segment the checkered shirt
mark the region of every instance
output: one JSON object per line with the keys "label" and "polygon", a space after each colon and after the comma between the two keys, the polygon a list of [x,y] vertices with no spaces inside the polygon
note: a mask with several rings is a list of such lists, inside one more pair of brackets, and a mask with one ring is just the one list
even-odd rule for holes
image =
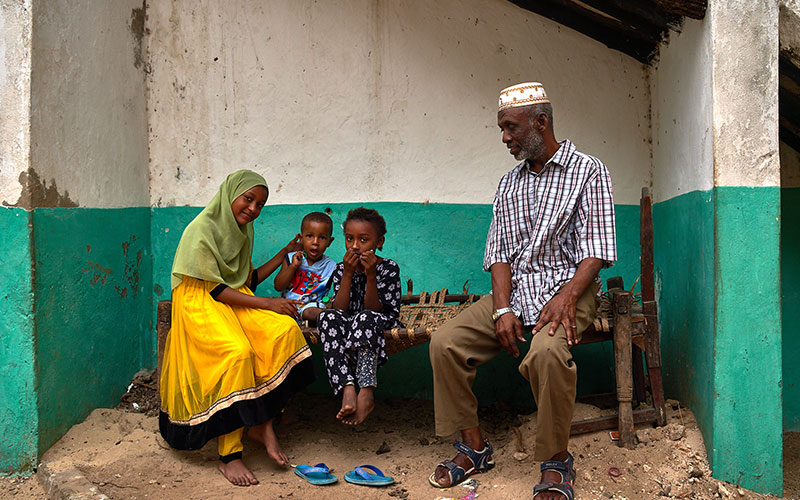
{"label": "checkered shirt", "polygon": [[483,268],[488,272],[494,263],[509,263],[512,276],[511,307],[526,326],[535,324],[544,305],[555,296],[560,287],[573,277],[580,262],[589,257],[601,259],[604,267],[610,267],[616,259],[615,217],[610,174],[604,164],[598,159],[578,151],[569,140],[565,140],[540,173],[536,174],[523,162],[502,177],[493,202],[493,215],[487,239]]}

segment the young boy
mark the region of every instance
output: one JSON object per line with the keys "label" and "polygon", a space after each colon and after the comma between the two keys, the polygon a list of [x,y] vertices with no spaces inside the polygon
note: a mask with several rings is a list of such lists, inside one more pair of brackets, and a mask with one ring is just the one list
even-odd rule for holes
{"label": "young boy", "polygon": [[288,299],[301,300],[306,304],[299,309],[301,319],[316,321],[319,314],[326,307],[322,301],[329,291],[331,277],[337,264],[323,253],[333,240],[332,233],[332,219],[323,212],[313,212],[306,215],[302,220],[300,237],[303,251],[288,253],[281,269],[274,280],[275,289],[281,292],[281,296]]}

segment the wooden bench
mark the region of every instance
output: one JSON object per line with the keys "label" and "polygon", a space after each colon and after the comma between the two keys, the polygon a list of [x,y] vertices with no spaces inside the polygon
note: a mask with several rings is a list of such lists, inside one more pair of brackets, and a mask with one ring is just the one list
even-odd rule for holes
{"label": "wooden bench", "polygon": [[[621,277],[607,280],[607,292],[602,296],[598,306],[598,313],[592,325],[583,333],[580,345],[606,341],[613,341],[617,390],[613,393],[586,396],[580,399],[597,404],[608,404],[614,400],[618,406],[618,414],[572,422],[571,435],[617,427],[620,432],[620,446],[634,446],[634,424],[649,422],[664,426],[666,419],[663,390],[660,370],[661,364],[657,309],[654,296],[652,213],[650,196],[646,187],[642,192],[640,225],[641,235],[641,304],[633,300],[632,291],[625,291]],[[482,296],[469,294],[466,283],[462,294],[449,294],[447,290],[413,295],[413,283],[409,280],[407,294],[401,297],[401,322],[406,326],[385,331],[387,353],[391,354],[428,341],[439,326],[459,313]],[[157,316],[157,355],[159,380],[164,346],[171,322],[171,301],[165,300],[158,303]],[[317,329],[307,325],[301,328],[309,344],[320,344]],[[633,402],[645,403],[647,388],[651,394],[650,405],[633,411]],[[646,364],[648,377],[643,373]]]}

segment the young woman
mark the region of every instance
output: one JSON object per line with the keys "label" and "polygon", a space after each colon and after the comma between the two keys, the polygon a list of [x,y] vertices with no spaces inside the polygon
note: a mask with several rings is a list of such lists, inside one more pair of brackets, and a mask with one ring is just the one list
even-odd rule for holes
{"label": "young woman", "polygon": [[166,341],[160,382],[162,407],[159,419],[160,433],[174,449],[197,450],[217,436],[221,472],[232,484],[248,486],[259,482],[242,461],[242,438],[244,427],[249,427],[248,436],[264,445],[269,456],[280,466],[288,466],[288,459],[281,449],[273,428],[273,419],[280,414],[290,396],[313,380],[314,375],[310,351],[296,322],[298,301],[254,296],[255,287],[279,266],[288,252],[299,249],[298,239],[294,240],[258,269],[252,267],[253,230],[252,223],[259,215],[268,197],[268,187],[263,177],[251,171],[241,170],[228,176],[211,202],[185,229],[177,249],[172,270],[172,327]]}

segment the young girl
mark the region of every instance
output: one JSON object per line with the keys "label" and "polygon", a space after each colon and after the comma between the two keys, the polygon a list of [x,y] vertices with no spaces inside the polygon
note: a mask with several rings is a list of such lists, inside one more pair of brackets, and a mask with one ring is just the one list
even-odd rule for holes
{"label": "young girl", "polygon": [[[401,294],[399,267],[394,261],[376,256],[375,249],[381,250],[386,232],[385,221],[375,210],[360,207],[350,211],[343,226],[346,252],[333,274],[333,294],[332,309],[324,310],[319,316],[318,325],[328,377],[334,392],[342,395],[342,406],[336,417],[349,425],[355,425],[364,421],[374,407],[373,391],[377,384],[376,374],[378,366],[386,362],[384,330],[400,325],[398,320]],[[356,382],[360,390],[356,392]]]}
{"label": "young girl", "polygon": [[228,176],[211,202],[185,229],[177,249],[172,269],[172,327],[166,340],[160,383],[162,409],[159,418],[160,433],[174,449],[197,450],[217,436],[221,472],[232,483],[241,487],[259,483],[241,459],[243,426],[249,427],[248,436],[264,445],[269,456],[280,466],[287,466],[288,460],[279,445],[271,422],[282,410],[290,395],[314,380],[311,353],[294,318],[297,314],[298,301],[253,296],[256,286],[278,267],[288,252],[299,249],[298,239],[294,240],[258,269],[252,268],[253,223],[268,198],[268,187],[263,177],[251,171],[241,170]]}

